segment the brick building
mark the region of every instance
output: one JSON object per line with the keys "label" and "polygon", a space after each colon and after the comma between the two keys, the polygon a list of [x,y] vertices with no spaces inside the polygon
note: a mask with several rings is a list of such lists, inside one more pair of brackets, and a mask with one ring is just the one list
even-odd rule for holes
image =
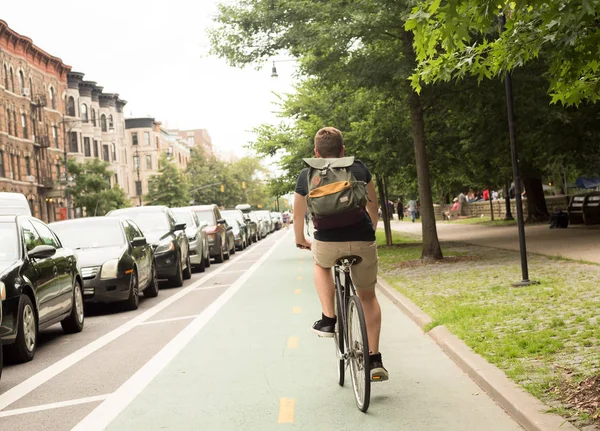
{"label": "brick building", "polygon": [[61,175],[64,171],[62,120],[67,83],[67,76],[71,68],[55,57],[33,44],[32,40],[13,31],[5,22],[0,19],[0,191],[19,192],[26,196],[34,215],[44,220],[51,221],[59,218],[61,211],[66,205],[65,194],[60,181]]}
{"label": "brick building", "polygon": [[202,149],[206,157],[209,157],[213,155],[213,151],[212,140],[209,134],[207,129],[194,129],[190,130],[172,130],[176,133],[184,140],[185,140],[190,149]]}

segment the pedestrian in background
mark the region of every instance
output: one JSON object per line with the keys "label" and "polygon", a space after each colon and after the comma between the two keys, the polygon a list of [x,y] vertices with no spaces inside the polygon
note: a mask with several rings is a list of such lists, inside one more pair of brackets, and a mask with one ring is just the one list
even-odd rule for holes
{"label": "pedestrian in background", "polygon": [[400,221],[402,221],[404,216],[404,207],[401,196],[397,201],[397,207],[398,217]]}
{"label": "pedestrian in background", "polygon": [[417,205],[415,200],[411,199],[410,199],[408,203],[408,210],[412,221],[414,224],[417,214]]}

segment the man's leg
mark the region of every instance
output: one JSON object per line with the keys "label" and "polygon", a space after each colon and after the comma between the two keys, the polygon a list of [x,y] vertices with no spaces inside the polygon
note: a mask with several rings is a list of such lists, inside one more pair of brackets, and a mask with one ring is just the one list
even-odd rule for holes
{"label": "man's leg", "polygon": [[333,276],[331,268],[324,268],[315,263],[314,266],[314,280],[318,295],[321,302],[323,314],[328,317],[333,318],[335,317],[334,304],[334,292],[335,292]]}
{"label": "man's leg", "polygon": [[357,293],[361,301],[365,317],[367,329],[369,348],[371,354],[379,353],[379,344],[381,325],[381,309],[374,289],[358,289]]}

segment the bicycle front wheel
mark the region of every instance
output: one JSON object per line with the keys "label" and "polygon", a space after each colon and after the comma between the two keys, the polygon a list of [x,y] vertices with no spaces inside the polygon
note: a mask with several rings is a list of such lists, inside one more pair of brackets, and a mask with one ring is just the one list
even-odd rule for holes
{"label": "bicycle front wheel", "polygon": [[366,412],[369,406],[370,400],[370,388],[371,390],[369,351],[366,325],[363,310],[358,296],[352,296],[348,302],[347,322],[348,344],[347,348],[350,359],[350,368],[353,387],[357,406],[362,412]]}
{"label": "bicycle front wheel", "polygon": [[338,373],[338,383],[341,387],[344,385],[345,375],[345,369],[346,363],[344,359],[344,326],[343,321],[341,300],[342,293],[336,288],[335,313],[337,320],[334,336],[336,348],[336,353]]}

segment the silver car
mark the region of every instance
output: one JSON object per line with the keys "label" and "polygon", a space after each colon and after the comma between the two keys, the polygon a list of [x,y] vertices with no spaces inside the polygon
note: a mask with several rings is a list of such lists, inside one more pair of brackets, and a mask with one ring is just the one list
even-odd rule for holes
{"label": "silver car", "polygon": [[257,211],[257,214],[265,219],[268,229],[268,233],[271,233],[275,231],[275,225],[274,221],[271,216],[271,213],[267,210],[260,210],[262,211]]}
{"label": "silver car", "polygon": [[204,272],[206,268],[210,266],[209,248],[207,234],[204,229],[209,225],[206,221],[200,221],[196,213],[188,208],[173,208],[172,211],[175,215],[179,223],[186,223],[186,233],[189,243],[190,259],[193,269]]}
{"label": "silver car", "polygon": [[249,214],[252,221],[256,222],[257,226],[257,230],[259,239],[263,239],[268,235],[270,231],[270,227],[265,219],[257,211],[253,211],[249,213]]}

